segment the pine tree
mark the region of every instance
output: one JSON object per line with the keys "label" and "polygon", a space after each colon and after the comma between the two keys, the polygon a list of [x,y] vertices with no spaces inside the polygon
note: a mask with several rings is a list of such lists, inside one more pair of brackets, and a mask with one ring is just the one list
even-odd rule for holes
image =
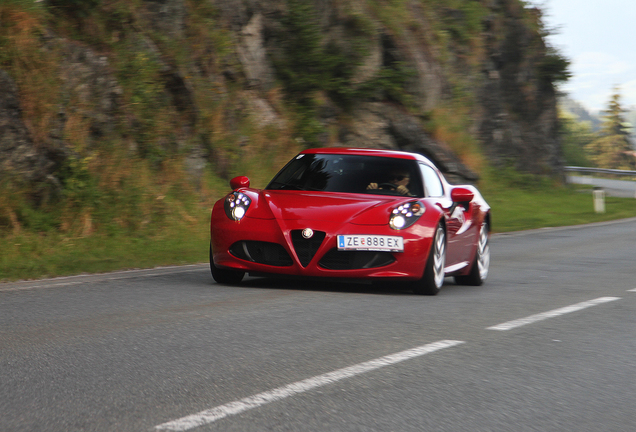
{"label": "pine tree", "polygon": [[633,170],[636,169],[636,158],[634,155],[634,149],[629,139],[630,129],[623,116],[626,111],[621,107],[619,90],[615,88],[608,105],[608,109],[604,113],[604,120],[598,138],[586,146],[591,160],[595,163],[597,167],[603,168]]}

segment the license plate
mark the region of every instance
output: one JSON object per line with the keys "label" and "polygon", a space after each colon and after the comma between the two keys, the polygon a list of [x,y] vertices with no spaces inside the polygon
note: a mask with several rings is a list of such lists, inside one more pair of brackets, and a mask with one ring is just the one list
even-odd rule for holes
{"label": "license plate", "polygon": [[338,250],[378,251],[403,252],[404,248],[403,237],[391,236],[369,235],[337,235]]}

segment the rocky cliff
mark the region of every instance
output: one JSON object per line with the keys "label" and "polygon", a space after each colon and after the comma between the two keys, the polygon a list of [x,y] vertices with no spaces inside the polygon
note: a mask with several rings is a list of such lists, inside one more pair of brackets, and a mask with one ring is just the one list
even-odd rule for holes
{"label": "rocky cliff", "polygon": [[483,165],[470,160],[459,140],[478,147],[488,165],[510,165],[533,174],[562,175],[554,82],[564,76],[564,60],[545,44],[540,11],[526,8],[521,0],[479,0],[378,2],[358,0],[208,0],[76,1],[44,0],[37,9],[15,0],[0,6],[0,77],[0,174],[33,186],[37,198],[47,198],[63,190],[69,161],[115,145],[136,156],[157,162],[172,154],[182,155],[191,176],[198,177],[209,164],[223,177],[230,176],[239,150],[264,139],[264,149],[284,140],[299,146],[321,145],[354,146],[403,149],[422,153],[434,160],[453,181],[475,181]]}

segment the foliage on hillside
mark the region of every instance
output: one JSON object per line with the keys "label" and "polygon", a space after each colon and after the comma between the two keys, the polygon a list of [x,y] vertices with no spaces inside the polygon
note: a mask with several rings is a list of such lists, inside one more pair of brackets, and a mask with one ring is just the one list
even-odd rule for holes
{"label": "foliage on hillside", "polygon": [[[496,3],[483,0],[378,0],[334,2],[329,13],[340,25],[337,33],[324,32],[324,12],[312,1],[286,0],[281,10],[265,1],[260,7],[271,8],[275,23],[265,30],[274,77],[271,85],[256,88],[243,68],[238,40],[243,36],[221,8],[234,9],[233,2],[198,0],[155,2],[140,0],[3,0],[0,4],[0,69],[9,73],[19,90],[20,113],[34,147],[50,161],[46,180],[34,184],[4,172],[0,179],[0,237],[25,236],[60,236],[67,239],[96,236],[154,238],[189,227],[199,235],[212,203],[226,191],[227,178],[247,173],[258,188],[293,154],[305,146],[338,144],[341,131],[351,124],[355,107],[364,102],[384,102],[416,117],[431,138],[444,143],[477,172],[487,167],[474,116],[484,110],[479,89],[494,78],[483,71],[501,67],[502,55],[512,56],[510,70],[502,70],[504,106],[516,122],[538,115],[544,108],[540,93],[567,77],[568,61],[544,43],[545,32],[539,11],[528,7],[522,0],[508,0]],[[425,88],[434,103],[423,104],[414,89],[418,72],[402,52],[422,54],[439,88]],[[383,52],[376,72],[364,74],[372,57],[370,41],[381,41]],[[528,78],[519,85],[517,75]],[[523,29],[509,23],[521,22]],[[268,110],[257,109],[266,103]]]}
{"label": "foliage on hillside", "polygon": [[613,169],[636,170],[636,154],[633,146],[630,140],[631,126],[627,125],[624,116],[625,111],[620,101],[620,94],[615,91],[608,104],[608,107],[604,114],[604,120],[597,138],[586,146],[591,159],[600,167]]}
{"label": "foliage on hillside", "polygon": [[[261,134],[249,130],[252,126],[242,118],[235,101],[240,98],[239,91],[229,86],[222,95],[218,84],[208,80],[209,75],[188,75],[190,63],[197,62],[205,69],[218,70],[231,56],[232,50],[229,34],[215,22],[216,12],[205,1],[188,1],[191,13],[183,43],[171,40],[150,27],[140,16],[142,1],[85,2],[49,1],[45,4],[29,1],[11,0],[0,5],[0,67],[10,72],[19,87],[22,113],[36,145],[49,151],[71,152],[54,170],[56,183],[38,185],[49,190],[40,192],[12,177],[2,176],[0,227],[4,232],[61,232],[73,236],[86,236],[96,232],[120,234],[153,235],[169,224],[198,223],[223,188],[210,170],[194,182],[183,164],[193,147],[203,147],[202,152],[212,152],[212,140],[217,158],[229,161],[220,170],[226,170],[225,177],[236,170],[249,170],[250,166],[262,166],[264,172],[254,176],[257,181],[271,174],[271,168],[259,164],[269,161],[281,163],[288,155],[278,159],[278,152],[288,153],[296,148],[283,131]],[[92,108],[80,106],[93,101],[65,101],[59,70],[63,57],[63,47],[51,40],[51,32],[100,51],[108,58],[121,90],[121,104],[108,133],[90,131],[92,118],[83,114]],[[196,119],[188,106],[180,112],[166,88],[166,68],[173,68],[189,78],[197,89]],[[251,137],[250,148],[238,148],[237,141],[241,140],[224,126],[229,120],[243,123],[237,129]],[[66,123],[61,147],[50,136],[62,108]],[[140,36],[151,38],[161,50],[161,54],[146,46]],[[238,119],[227,120],[234,114]]]}
{"label": "foliage on hillside", "polygon": [[562,139],[563,155],[566,165],[584,167],[589,167],[593,165],[585,148],[594,140],[595,135],[589,122],[580,121],[576,116],[568,112],[562,110],[559,112],[560,128],[560,132]]}
{"label": "foliage on hillside", "polygon": [[566,109],[561,111],[560,120],[564,157],[567,165],[613,169],[636,170],[636,149],[634,145],[634,126],[626,120],[628,112],[623,108],[619,89],[615,88],[608,102],[606,110],[602,112],[602,121],[598,130],[594,130],[590,122],[581,120],[577,115],[570,112]]}

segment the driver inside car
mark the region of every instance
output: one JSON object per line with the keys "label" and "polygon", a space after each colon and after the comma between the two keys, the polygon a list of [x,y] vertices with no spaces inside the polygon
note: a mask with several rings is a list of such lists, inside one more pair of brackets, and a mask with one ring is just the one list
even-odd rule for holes
{"label": "driver inside car", "polygon": [[410,176],[408,172],[395,172],[388,176],[388,182],[384,183],[371,183],[367,186],[367,190],[374,189],[381,189],[394,190],[403,195],[412,195],[407,187],[410,181]]}

